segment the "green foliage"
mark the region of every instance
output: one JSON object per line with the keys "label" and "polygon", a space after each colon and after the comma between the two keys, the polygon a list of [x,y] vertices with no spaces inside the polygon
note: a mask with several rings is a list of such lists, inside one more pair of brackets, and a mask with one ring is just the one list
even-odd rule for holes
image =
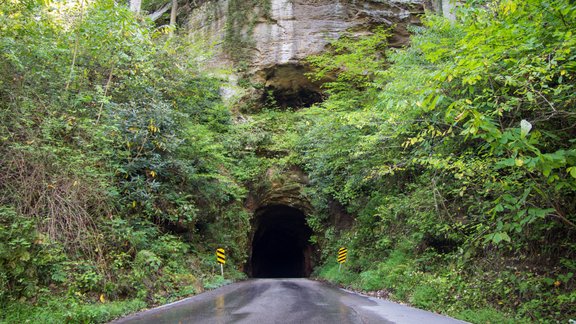
{"label": "green foliage", "polygon": [[226,279],[225,279],[221,276],[216,276],[211,281],[206,283],[205,287],[208,289],[215,289],[230,283],[233,281]]}
{"label": "green foliage", "polygon": [[[382,53],[378,34],[359,40],[342,39],[333,43],[334,53],[312,58],[316,79],[333,78],[326,86],[330,95],[325,102],[303,112],[296,146],[303,166],[310,176],[312,201],[317,209],[309,221],[317,232],[313,239],[328,251],[345,242],[351,254],[349,268],[354,273],[342,283],[369,290],[387,289],[392,297],[424,308],[454,312],[473,306],[499,310],[482,316],[487,321],[498,321],[501,311],[516,314],[517,320],[555,321],[575,316],[564,306],[576,282],[568,278],[573,271],[569,266],[552,267],[573,257],[576,180],[572,175],[576,161],[574,99],[574,61],[572,29],[575,23],[575,5],[567,1],[489,1],[482,7],[470,2],[463,6],[455,23],[432,15],[425,18],[423,27],[414,27],[411,47]],[[328,222],[327,203],[335,199],[357,217],[354,227],[348,231],[334,229]],[[547,285],[541,271],[524,265],[534,263],[554,274]],[[331,264],[330,254],[322,254],[326,267]],[[336,280],[330,273],[320,271],[320,276]],[[474,278],[471,273],[485,273],[481,278]],[[365,66],[358,57],[367,57]]]}
{"label": "green foliage", "polygon": [[317,275],[322,278],[338,284],[345,284],[351,281],[354,276],[346,269],[346,265],[343,266],[341,270],[339,270],[339,266],[336,262],[332,262],[326,264],[322,267],[316,270]]}
{"label": "green foliage", "polygon": [[436,304],[439,297],[438,292],[432,285],[423,285],[415,288],[410,299],[411,304],[415,306],[420,308],[429,309],[434,308],[435,304]]}
{"label": "green foliage", "polygon": [[[85,304],[112,300],[137,298],[138,302],[125,309],[142,309],[142,301],[154,305],[203,290],[203,280],[209,281],[217,275],[201,260],[214,260],[212,247],[230,241],[231,267],[245,261],[249,222],[241,202],[246,193],[239,175],[253,172],[232,160],[234,147],[226,141],[234,134],[230,111],[220,101],[220,80],[200,74],[193,46],[183,37],[170,37],[111,0],[41,3],[9,0],[0,4],[0,153],[0,283],[0,305],[9,311],[0,314],[1,321],[45,321],[52,306],[37,301],[48,295],[65,296],[69,314],[53,313],[53,322],[102,322],[126,311],[112,309],[115,302],[93,307]],[[37,302],[34,310],[19,313],[23,307]]]}
{"label": "green foliage", "polygon": [[491,308],[482,308],[484,309],[468,310],[464,310],[454,315],[458,318],[467,321],[471,323],[510,323],[518,323],[518,320],[513,320],[496,310]]}
{"label": "green foliage", "polygon": [[19,215],[11,208],[0,206],[0,282],[4,288],[0,292],[0,304],[13,295],[18,295],[28,298],[34,297],[38,292],[39,286],[51,283],[60,283],[63,279],[63,273],[59,263],[65,260],[65,256],[57,244],[47,242],[45,236],[37,232],[33,221]]}
{"label": "green foliage", "polygon": [[[323,81],[328,100],[299,112],[278,111],[274,100],[258,115],[233,117],[218,95],[221,81],[201,74],[193,47],[182,37],[169,37],[113,1],[55,2],[50,5],[29,1],[0,2],[0,278],[1,321],[103,322],[127,312],[219,286],[244,276],[232,266],[224,280],[213,262],[213,249],[224,246],[229,253],[230,266],[246,261],[250,216],[242,205],[248,189],[257,191],[271,184],[263,180],[268,170],[282,171],[297,165],[306,171],[311,181],[306,193],[315,209],[307,222],[315,232],[311,240],[322,248],[317,276],[355,288],[387,291],[391,298],[477,322],[535,321],[550,322],[574,318],[576,187],[576,156],[574,96],[576,6],[569,0],[467,1],[454,23],[429,14],[421,27],[414,27],[411,47],[395,50],[386,49],[387,30],[375,29],[369,37],[343,37],[333,43],[329,53],[310,58],[312,80]],[[269,0],[230,1],[224,46],[243,72],[252,48],[251,32],[260,18],[270,19]],[[347,231],[330,224],[330,206],[336,201],[357,218],[353,227]],[[349,247],[349,260],[339,272],[333,255],[339,246]],[[116,302],[125,297],[135,302]]]}
{"label": "green foliage", "polygon": [[334,78],[334,82],[329,82],[323,85],[332,95],[336,95],[351,86],[361,89],[365,89],[373,79],[375,71],[382,69],[386,61],[385,52],[387,44],[387,38],[391,35],[388,31],[382,28],[376,28],[370,37],[366,37],[355,39],[348,36],[344,36],[332,43],[331,51],[315,56],[308,57],[308,61],[316,70],[309,75],[315,81]]}
{"label": "green foliage", "polygon": [[40,301],[36,307],[32,307],[27,303],[20,302],[11,304],[4,309],[6,317],[0,319],[1,323],[21,323],[30,322],[55,323],[103,323],[128,314],[134,312],[144,309],[147,303],[137,299],[128,301],[119,301],[96,304],[80,304],[74,300],[58,298],[52,298]]}
{"label": "green foliage", "polygon": [[384,286],[383,282],[382,282],[380,277],[377,272],[377,271],[372,270],[368,270],[361,273],[360,274],[360,288],[367,291],[376,291],[382,289]]}

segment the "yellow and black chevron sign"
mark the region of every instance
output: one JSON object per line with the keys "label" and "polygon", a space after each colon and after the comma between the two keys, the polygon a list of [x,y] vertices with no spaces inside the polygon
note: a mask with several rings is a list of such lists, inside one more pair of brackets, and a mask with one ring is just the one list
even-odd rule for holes
{"label": "yellow and black chevron sign", "polygon": [[226,262],[225,250],[223,248],[219,248],[216,250],[217,262],[220,264],[225,264]]}
{"label": "yellow and black chevron sign", "polygon": [[338,263],[342,264],[342,263],[346,262],[347,256],[347,249],[343,247],[341,247],[338,251],[338,255],[337,259]]}

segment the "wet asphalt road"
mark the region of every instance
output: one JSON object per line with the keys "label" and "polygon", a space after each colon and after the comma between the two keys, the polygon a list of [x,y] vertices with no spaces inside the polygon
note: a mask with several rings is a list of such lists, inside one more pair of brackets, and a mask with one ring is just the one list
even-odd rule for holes
{"label": "wet asphalt road", "polygon": [[343,323],[415,323],[429,324],[440,323],[466,323],[447,317],[383,300],[364,296],[326,285],[322,283],[306,279],[255,279],[233,284],[174,303],[117,320],[111,323],[251,323],[328,323],[332,324]]}

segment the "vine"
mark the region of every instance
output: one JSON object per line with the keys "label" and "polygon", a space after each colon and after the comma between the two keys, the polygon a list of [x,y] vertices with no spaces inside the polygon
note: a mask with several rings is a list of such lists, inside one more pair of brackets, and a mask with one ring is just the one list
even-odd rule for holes
{"label": "vine", "polygon": [[271,4],[270,0],[230,0],[228,4],[228,17],[225,30],[224,49],[234,62],[237,63],[239,71],[244,71],[251,58],[251,52],[255,45],[253,34],[254,29],[257,23],[263,19],[267,20],[271,20]]}

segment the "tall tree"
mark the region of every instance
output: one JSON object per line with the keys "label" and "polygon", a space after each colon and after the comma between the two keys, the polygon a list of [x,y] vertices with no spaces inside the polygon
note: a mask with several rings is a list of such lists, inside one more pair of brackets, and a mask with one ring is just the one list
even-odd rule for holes
{"label": "tall tree", "polygon": [[171,26],[175,26],[176,24],[176,18],[178,6],[178,1],[176,0],[172,0],[172,4],[170,20],[170,24]]}

